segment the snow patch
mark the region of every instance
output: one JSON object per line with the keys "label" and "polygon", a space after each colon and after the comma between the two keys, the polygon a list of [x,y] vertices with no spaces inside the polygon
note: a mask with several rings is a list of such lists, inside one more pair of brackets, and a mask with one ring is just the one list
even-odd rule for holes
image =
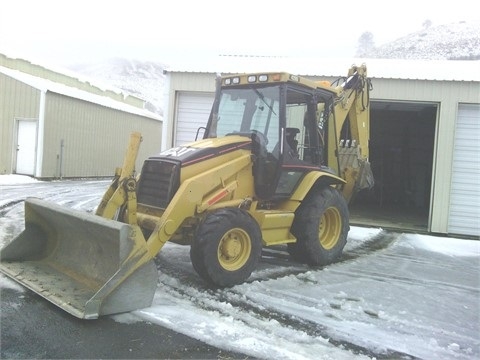
{"label": "snow patch", "polygon": [[384,230],[381,228],[369,228],[365,227],[351,226],[349,231],[348,236],[347,244],[351,244],[360,245],[370,240],[381,233]]}
{"label": "snow patch", "polygon": [[14,281],[10,279],[2,274],[0,274],[0,289],[2,289],[6,288],[15,290],[15,291],[23,293],[25,290],[25,288]]}
{"label": "snow patch", "polygon": [[32,177],[23,175],[10,174],[8,175],[0,175],[0,185],[8,185],[23,184],[39,182],[40,181]]}
{"label": "snow patch", "polygon": [[120,314],[114,315],[111,316],[113,320],[119,323],[125,324],[129,324],[136,323],[144,321],[137,316],[136,316],[131,313],[124,313]]}
{"label": "snow patch", "polygon": [[480,257],[480,241],[454,238],[441,237],[417,234],[410,234],[408,235],[403,235],[403,240],[398,242],[398,246],[410,246],[419,249],[427,250],[427,251],[439,253],[450,256],[471,257]]}

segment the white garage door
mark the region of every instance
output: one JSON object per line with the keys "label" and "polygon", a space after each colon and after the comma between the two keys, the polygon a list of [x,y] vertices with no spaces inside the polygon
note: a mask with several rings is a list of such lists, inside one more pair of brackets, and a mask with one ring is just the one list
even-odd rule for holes
{"label": "white garage door", "polygon": [[450,199],[448,233],[457,234],[480,236],[480,105],[476,104],[464,104],[459,106],[455,134],[452,183]]}
{"label": "white garage door", "polygon": [[[179,146],[189,142],[194,141],[198,128],[206,126],[214,99],[214,94],[208,93],[180,93],[178,99],[177,117],[175,137],[175,146]],[[203,136],[203,131],[202,130],[199,135],[200,140]]]}

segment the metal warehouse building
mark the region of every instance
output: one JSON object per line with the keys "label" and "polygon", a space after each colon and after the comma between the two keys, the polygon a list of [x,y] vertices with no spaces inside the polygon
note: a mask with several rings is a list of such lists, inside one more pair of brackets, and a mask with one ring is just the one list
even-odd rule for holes
{"label": "metal warehouse building", "polygon": [[[476,61],[421,61],[379,60],[357,60],[366,63],[374,88],[371,94],[371,118],[370,159],[376,182],[373,190],[359,193],[351,204],[352,223],[434,233],[480,237],[480,63]],[[166,103],[164,110],[167,131],[163,134],[162,149],[180,145],[195,139],[198,128],[206,125],[213,99],[216,73],[287,71],[314,79],[334,79],[345,75],[353,61],[276,58],[220,57],[208,61],[203,65],[196,61],[196,68],[177,66],[166,71]]]}
{"label": "metal warehouse building", "polygon": [[39,178],[62,178],[112,176],[116,168],[122,165],[130,134],[134,131],[142,132],[143,140],[137,162],[137,170],[141,167],[143,160],[150,155],[159,152],[161,145],[162,120],[160,116],[143,109],[143,100],[117,92],[102,89],[74,78],[19,59],[11,59],[0,54],[0,174],[9,174],[13,173],[33,176]]}

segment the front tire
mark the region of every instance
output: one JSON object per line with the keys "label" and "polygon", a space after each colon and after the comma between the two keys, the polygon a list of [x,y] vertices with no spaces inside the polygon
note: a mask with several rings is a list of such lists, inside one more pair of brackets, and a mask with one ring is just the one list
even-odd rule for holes
{"label": "front tire", "polygon": [[349,228],[349,216],[348,207],[346,201],[339,191],[330,186],[319,189],[314,189],[306,198],[297,210],[292,228],[292,234],[297,238],[297,242],[289,245],[288,249],[290,254],[295,260],[303,262],[313,266],[324,266],[332,263],[340,257],[347,240]]}
{"label": "front tire", "polygon": [[199,226],[190,250],[190,256],[194,269],[207,283],[221,287],[228,287],[242,283],[250,276],[260,260],[262,247],[261,232],[257,223],[246,211],[235,208],[221,209],[208,214]]}

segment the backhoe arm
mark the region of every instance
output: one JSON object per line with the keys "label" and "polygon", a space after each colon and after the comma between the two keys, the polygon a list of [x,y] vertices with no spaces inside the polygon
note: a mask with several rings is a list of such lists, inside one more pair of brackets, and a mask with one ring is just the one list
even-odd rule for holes
{"label": "backhoe arm", "polygon": [[336,88],[337,96],[335,102],[333,120],[334,118],[334,131],[329,134],[334,134],[334,138],[330,136],[330,143],[339,145],[337,154],[330,152],[330,156],[329,163],[333,164],[337,163],[333,156],[338,155],[339,172],[347,183],[343,187],[342,192],[345,198],[349,201],[355,192],[364,188],[371,188],[373,185],[373,177],[368,160],[369,156],[369,144],[370,124],[369,93],[371,89],[371,83],[367,76],[366,64],[359,66],[353,66],[349,69],[348,76],[344,83]]}
{"label": "backhoe arm", "polygon": [[337,92],[337,96],[334,109],[336,125],[335,123],[336,138],[338,141],[342,140],[342,129],[344,129],[344,123],[349,120],[347,132],[348,139],[355,140],[357,145],[361,147],[363,156],[368,159],[368,146],[370,127],[369,91],[371,90],[371,85],[370,81],[367,77],[367,73],[366,64],[358,67],[354,66],[349,69],[347,80],[341,85],[336,88]]}

